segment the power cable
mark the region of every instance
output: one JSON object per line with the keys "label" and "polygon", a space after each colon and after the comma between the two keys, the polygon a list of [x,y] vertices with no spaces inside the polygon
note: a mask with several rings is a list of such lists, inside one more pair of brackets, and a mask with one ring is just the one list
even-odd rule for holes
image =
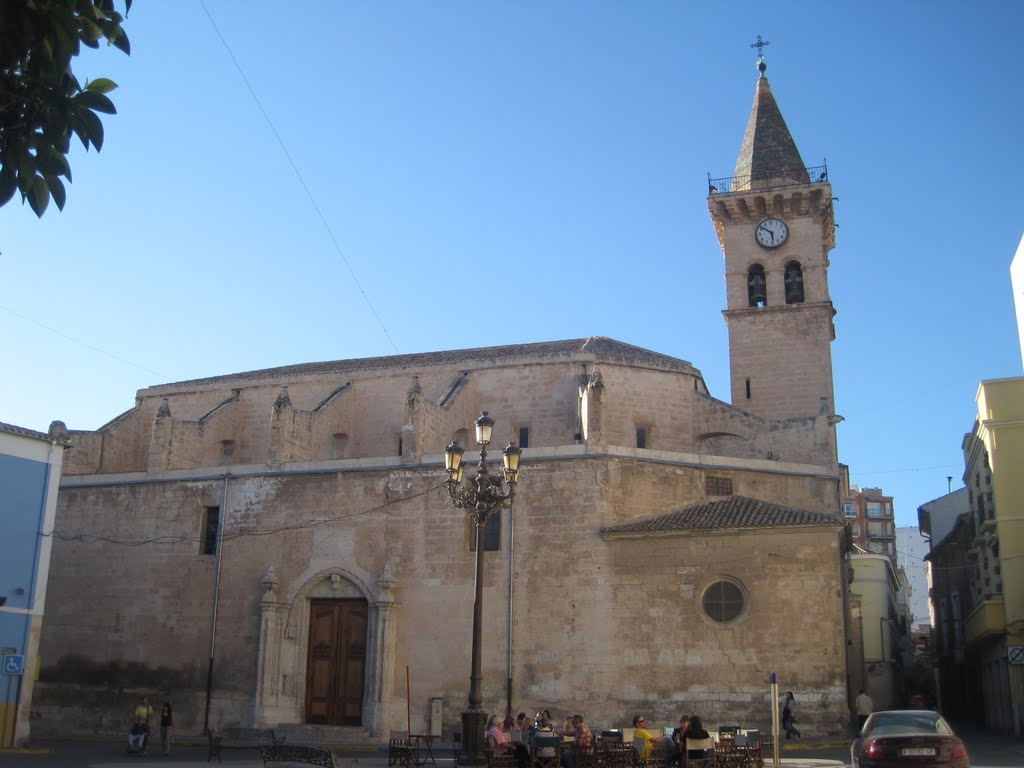
{"label": "power cable", "polygon": [[0,309],[50,332],[68,340],[86,347],[107,356],[124,364],[154,375],[169,382],[173,379],[166,375],[152,370],[77,338],[73,337],[45,324],[31,318],[5,306],[0,305]]}
{"label": "power cable", "polygon": [[351,275],[352,279],[377,322],[397,355],[399,350],[361,284],[355,272],[344,253],[332,230],[281,137],[229,45],[213,19],[204,1],[200,0],[200,4],[256,104],[266,121],[299,182],[328,235],[335,249]]}

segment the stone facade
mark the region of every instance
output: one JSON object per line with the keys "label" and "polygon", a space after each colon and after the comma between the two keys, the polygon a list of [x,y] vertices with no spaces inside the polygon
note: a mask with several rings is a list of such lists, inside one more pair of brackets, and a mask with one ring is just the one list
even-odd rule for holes
{"label": "stone facade", "polygon": [[[392,729],[425,730],[432,697],[443,699],[442,735],[456,731],[468,688],[475,558],[470,520],[447,499],[442,451],[453,438],[472,451],[472,422],[485,409],[496,419],[494,442],[523,442],[518,496],[496,521],[484,559],[483,697],[490,711],[550,709],[559,717],[579,711],[595,726],[625,725],[640,710],[651,724],[673,725],[682,713],[700,713],[706,721],[770,729],[770,673],[798,696],[809,732],[842,733],[848,721],[845,534],[841,513],[830,351],[833,313],[827,285],[827,254],[832,245],[831,188],[808,177],[764,80],[758,90],[740,165],[763,176],[707,200],[725,254],[734,404],[712,398],[698,369],[685,361],[601,338],[298,365],[158,386],[138,392],[135,407],[96,432],[71,432],[57,516],[50,607],[42,636],[42,670],[33,712],[38,734],[120,733],[132,699],[142,693],[174,701],[180,730],[196,733],[209,723],[320,729],[323,739],[382,741]],[[766,213],[786,218],[793,233],[784,249],[756,251],[752,229]],[[755,256],[767,276],[767,306],[750,307],[746,283]],[[793,302],[793,258],[802,260],[799,302]]]}
{"label": "stone facade", "polygon": [[[486,706],[503,711],[510,675],[515,708],[584,709],[594,723],[624,723],[636,708],[665,723],[692,709],[711,719],[767,724],[769,670],[805,696],[806,719],[827,732],[843,719],[846,707],[841,530],[836,467],[816,463],[826,452],[833,430],[825,414],[770,422],[711,398],[693,366],[604,338],[508,348],[326,364],[160,386],[139,393],[137,407],[97,433],[73,432],[59,504],[51,608],[43,636],[43,669],[36,711],[39,733],[122,730],[125,706],[112,691],[146,690],[173,697],[184,731],[202,729],[211,644],[214,658],[210,722],[272,725],[305,723],[310,600],[356,598],[368,605],[361,732],[375,740],[405,721],[405,667],[410,670],[414,710],[423,718],[429,697],[444,697],[446,733],[455,723],[467,690],[473,570],[468,517],[447,502],[441,449],[486,407],[497,417],[495,442],[530,431],[515,508],[502,513],[500,551],[486,554],[484,685]],[[822,515],[809,524],[739,523],[723,530],[683,528],[622,537],[604,529],[720,497],[724,491]],[[703,590],[724,576],[740,585],[748,601],[739,620],[717,624],[700,610]],[[204,554],[204,520],[217,507],[224,521],[220,557]],[[637,424],[646,425],[649,448],[635,448]],[[343,433],[346,458],[329,457]]]}

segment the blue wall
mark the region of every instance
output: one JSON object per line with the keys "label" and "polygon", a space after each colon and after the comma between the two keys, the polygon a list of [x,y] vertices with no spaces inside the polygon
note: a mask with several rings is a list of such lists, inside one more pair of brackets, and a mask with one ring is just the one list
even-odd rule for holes
{"label": "blue wall", "polygon": [[[7,597],[5,608],[26,610],[31,608],[35,587],[35,572],[41,539],[39,533],[43,515],[48,475],[48,464],[0,454],[0,555],[0,597]],[[0,646],[14,648],[21,654],[25,653],[24,645],[29,618],[28,614],[0,610]]]}

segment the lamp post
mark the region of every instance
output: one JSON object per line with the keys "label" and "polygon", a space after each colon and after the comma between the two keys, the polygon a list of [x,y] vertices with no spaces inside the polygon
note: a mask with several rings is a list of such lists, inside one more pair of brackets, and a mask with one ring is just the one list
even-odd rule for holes
{"label": "lamp post", "polygon": [[482,708],[481,675],[481,653],[484,531],[488,517],[503,506],[512,502],[515,494],[521,450],[511,442],[502,452],[504,480],[509,490],[504,491],[501,477],[490,474],[486,461],[487,451],[495,421],[484,410],[475,422],[476,441],[480,447],[480,457],[475,476],[463,483],[463,449],[455,440],[445,448],[448,492],[455,507],[466,510],[472,523],[476,524],[476,568],[470,685],[467,708],[462,714],[462,752],[460,763],[466,765],[482,765],[486,762],[482,747],[487,714]]}

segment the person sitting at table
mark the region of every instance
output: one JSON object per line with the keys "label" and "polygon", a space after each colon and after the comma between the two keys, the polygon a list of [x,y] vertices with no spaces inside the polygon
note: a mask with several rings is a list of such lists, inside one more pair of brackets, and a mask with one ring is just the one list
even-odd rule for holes
{"label": "person sitting at table", "polygon": [[525,746],[522,742],[516,743],[510,742],[502,729],[502,724],[497,715],[491,715],[488,722],[487,733],[487,740],[493,755],[499,755],[510,751],[514,752],[519,768],[527,768],[529,761],[529,753]]}
{"label": "person sitting at table", "polygon": [[593,735],[591,730],[585,723],[581,714],[575,714],[570,718],[568,728],[563,732],[563,736],[573,736],[573,741],[569,748],[564,750],[562,754],[562,764],[568,768],[575,768],[579,754],[593,754]]}
{"label": "person sitting at table", "polygon": [[523,735],[521,730],[516,721],[515,717],[510,712],[505,718],[503,724],[503,729],[511,743],[523,742]]}
{"label": "person sitting at table", "polygon": [[690,720],[689,715],[683,715],[680,719],[679,724],[670,735],[665,735],[659,742],[655,750],[665,755],[666,760],[670,765],[679,764],[681,760],[682,752],[685,747],[685,733],[688,727]]}
{"label": "person sitting at table", "polygon": [[[704,728],[701,719],[698,715],[694,714],[691,717],[687,728],[683,735],[684,741],[689,740],[702,740],[710,738],[710,734]],[[687,757],[691,759],[702,759],[707,757],[706,750],[700,749],[695,750],[687,749]]]}
{"label": "person sitting at table", "polygon": [[[535,746],[537,737],[554,736],[554,731],[550,719],[542,714],[533,737]],[[554,764],[557,749],[553,746],[547,746],[539,749],[534,748],[535,757],[546,765]]]}
{"label": "person sitting at table", "polygon": [[651,734],[646,729],[646,721],[643,715],[637,713],[633,719],[633,723],[635,730],[633,736],[633,748],[639,758],[645,760],[650,757],[653,750],[653,743]]}
{"label": "person sitting at table", "polygon": [[525,712],[521,712],[517,715],[516,720],[517,726],[525,739],[527,732],[531,729],[527,721],[527,716]]}

